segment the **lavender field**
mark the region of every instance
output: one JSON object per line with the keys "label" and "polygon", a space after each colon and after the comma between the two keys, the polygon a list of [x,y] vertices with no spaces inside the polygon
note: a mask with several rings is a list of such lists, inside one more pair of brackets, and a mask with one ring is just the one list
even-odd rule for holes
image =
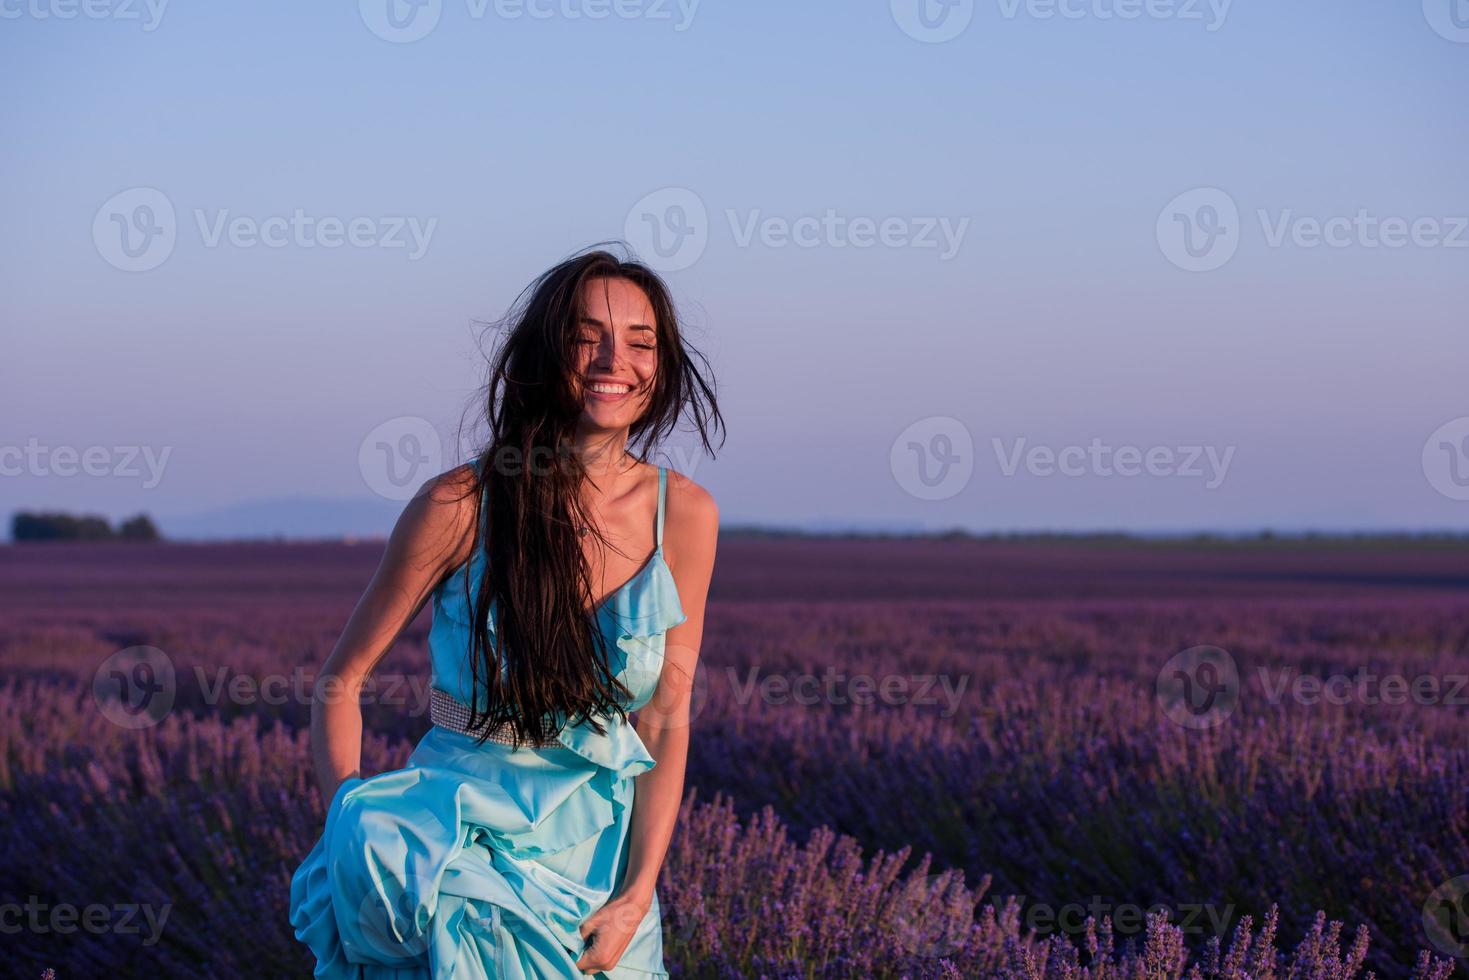
{"label": "lavender field", "polygon": [[[1469,547],[1443,542],[826,541],[732,536],[722,542],[706,629],[686,801],[660,885],[669,969],[678,977],[1451,977],[1469,966]],[[311,681],[379,557],[379,544],[45,545],[0,547],[0,964],[14,977],[274,977],[310,975],[311,961],[286,922],[288,878],[319,832],[323,809],[310,769],[307,734]],[[400,766],[427,725],[426,612],[382,664],[364,705],[366,773]],[[142,672],[131,650],[160,650]]]}

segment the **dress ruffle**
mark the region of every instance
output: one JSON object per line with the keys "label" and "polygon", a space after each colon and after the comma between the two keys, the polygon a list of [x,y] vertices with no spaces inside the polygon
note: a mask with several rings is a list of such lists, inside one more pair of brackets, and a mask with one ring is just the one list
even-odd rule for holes
{"label": "dress ruffle", "polygon": [[[375,980],[415,978],[519,978],[586,977],[575,965],[586,947],[578,926],[614,893],[613,869],[626,867],[628,819],[634,785],[629,776],[653,767],[653,760],[630,724],[608,724],[608,736],[587,739],[588,752],[606,763],[560,747],[518,749],[491,741],[478,746],[471,737],[435,727],[418,745],[405,768],[342,783],[329,806],[323,833],[291,880],[291,921],[297,937],[316,954],[316,978]],[[615,968],[601,976],[616,980],[664,976],[660,911],[656,898]]]}
{"label": "dress ruffle", "polygon": [[[597,619],[603,633],[613,644],[611,669],[633,693],[626,710],[636,710],[648,702],[656,688],[664,662],[666,631],[687,620],[674,579],[660,548],[649,562],[598,609]],[[478,552],[434,594],[429,642],[435,685],[467,704],[471,698],[470,671],[462,652],[469,649],[472,612],[465,595],[464,577],[468,576],[470,595],[477,591],[482,573],[482,555]],[[486,616],[486,627],[492,643],[498,627],[495,604],[491,603]]]}

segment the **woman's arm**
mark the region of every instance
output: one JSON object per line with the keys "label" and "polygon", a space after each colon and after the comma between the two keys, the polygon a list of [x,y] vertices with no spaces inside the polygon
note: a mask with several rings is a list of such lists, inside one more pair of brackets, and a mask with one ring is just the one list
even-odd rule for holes
{"label": "woman's arm", "polygon": [[314,769],[324,800],[331,800],[343,780],[360,776],[362,729],[360,691],[376,666],[446,574],[467,558],[474,544],[473,531],[477,498],[466,492],[473,472],[465,465],[427,481],[405,507],[389,539],[381,562],[324,664],[313,690],[311,717],[311,744]]}
{"label": "woman's arm", "polygon": [[656,882],[670,842],[682,800],[691,720],[691,694],[702,638],[707,597],[714,567],[718,529],[718,510],[714,500],[702,487],[670,471],[670,484],[679,488],[668,493],[665,548],[687,620],[666,632],[665,661],[655,694],[639,712],[635,728],[657,765],[637,777],[630,823],[629,863],[619,888],[605,906],[583,923],[583,934],[598,932],[596,940],[577,965],[585,972],[610,969],[618,961],[652,902]]}
{"label": "woman's arm", "polygon": [[691,722],[691,695],[702,639],[707,598],[715,562],[719,521],[716,502],[703,488],[679,476],[680,493],[668,493],[668,540],[665,546],[686,620],[666,633],[665,661],[654,696],[639,712],[635,729],[657,763],[653,769],[637,777],[631,823],[629,865],[619,893],[649,905],[672,834],[683,794]]}

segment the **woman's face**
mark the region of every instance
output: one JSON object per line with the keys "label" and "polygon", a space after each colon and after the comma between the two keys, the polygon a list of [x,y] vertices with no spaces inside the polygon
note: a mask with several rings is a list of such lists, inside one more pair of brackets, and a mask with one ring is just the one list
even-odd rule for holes
{"label": "woman's face", "polygon": [[580,310],[577,391],[583,402],[583,425],[596,430],[626,429],[641,416],[649,401],[658,362],[656,321],[651,303],[641,287],[624,279],[598,278],[583,282],[579,302]]}

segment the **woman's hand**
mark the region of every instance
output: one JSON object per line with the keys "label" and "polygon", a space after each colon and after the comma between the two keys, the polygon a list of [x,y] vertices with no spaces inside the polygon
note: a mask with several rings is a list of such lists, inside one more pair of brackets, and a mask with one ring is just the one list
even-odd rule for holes
{"label": "woman's hand", "polygon": [[585,973],[596,973],[612,969],[618,963],[650,908],[651,900],[644,900],[628,895],[620,895],[612,898],[583,921],[579,930],[587,945],[582,956],[575,965]]}

